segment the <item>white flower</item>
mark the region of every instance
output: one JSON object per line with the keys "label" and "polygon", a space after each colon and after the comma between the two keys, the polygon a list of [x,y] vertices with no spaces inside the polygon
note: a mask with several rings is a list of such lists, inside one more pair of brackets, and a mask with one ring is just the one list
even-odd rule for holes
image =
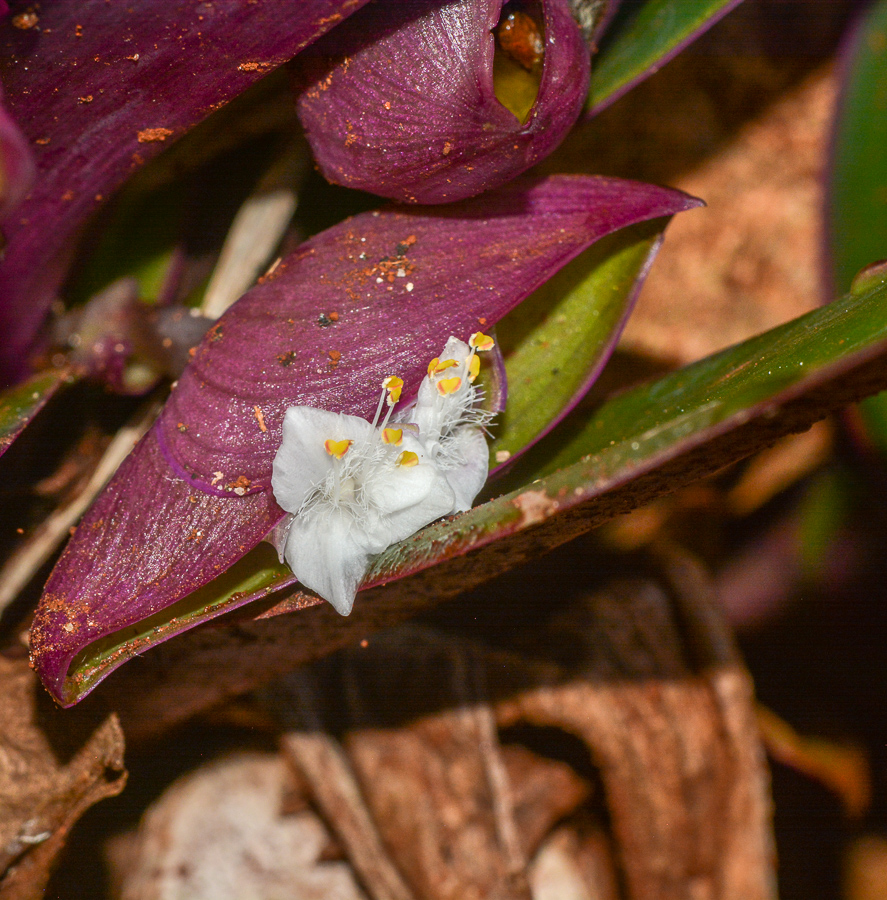
{"label": "white flower", "polygon": [[[415,405],[387,425],[403,384],[397,377],[386,378],[374,422],[307,406],[292,407],[284,415],[283,440],[273,463],[272,487],[277,503],[291,515],[271,534],[279,552],[302,584],[324,597],[343,615],[350,613],[357,590],[365,576],[373,557],[440,517],[467,510],[487,478],[488,452],[483,429],[490,416],[476,409],[477,391],[472,385],[479,369],[475,349],[490,349],[492,340],[483,335],[472,335],[472,347],[451,337],[441,357],[432,361]],[[387,400],[388,412],[380,425],[379,418]]]}
{"label": "white flower", "polygon": [[440,356],[429,363],[427,376],[420,385],[416,404],[399,416],[415,424],[428,453],[441,469],[456,494],[456,505],[453,512],[461,512],[471,508],[474,499],[486,481],[488,473],[488,452],[483,430],[493,416],[477,407],[478,393],[473,384],[480,369],[476,351],[492,349],[492,339],[480,333],[471,336],[470,345],[451,336]]}

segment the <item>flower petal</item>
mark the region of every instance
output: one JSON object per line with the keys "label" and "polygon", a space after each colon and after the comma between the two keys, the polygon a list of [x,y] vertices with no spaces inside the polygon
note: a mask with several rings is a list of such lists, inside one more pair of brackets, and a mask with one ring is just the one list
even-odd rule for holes
{"label": "flower petal", "polygon": [[282,443],[274,458],[271,484],[276,501],[284,509],[293,513],[298,511],[314,487],[319,484],[330,470],[333,461],[324,447],[325,440],[355,440],[368,439],[373,429],[369,422],[362,418],[334,413],[306,406],[298,406],[288,409],[284,417]]}
{"label": "flower petal", "polygon": [[72,3],[50,3],[39,6],[39,27],[22,30],[9,21],[0,23],[0,74],[7,90],[7,105],[35,150],[38,177],[33,191],[5,230],[8,244],[0,269],[0,384],[21,374],[26,356],[66,272],[75,231],[130,174],[200,120],[284,62],[366,0],[264,0],[260,3],[218,3],[202,5],[199,17],[191,0],[141,0],[137,3],[108,3],[103,0],[78,0]]}
{"label": "flower petal", "polygon": [[479,428],[465,427],[457,430],[448,443],[447,450],[450,455],[461,460],[460,464],[445,469],[444,474],[455,495],[454,513],[466,511],[472,507],[474,500],[483,487],[488,477],[489,459],[489,450],[483,433]]}
{"label": "flower petal", "polygon": [[286,562],[298,576],[301,583],[326,599],[343,617],[351,612],[356,592],[367,570],[371,556],[377,551],[368,550],[365,532],[357,526],[352,516],[334,509],[320,521],[316,514],[295,518],[290,528],[284,552]]}
{"label": "flower petal", "polygon": [[299,57],[303,83],[298,102],[299,114],[322,172],[331,181],[407,202],[438,203],[461,199],[503,184],[543,158],[557,146],[577,118],[587,93],[589,67],[588,50],[566,0],[541,0],[544,29],[544,60],[538,94],[526,122],[520,122],[496,97],[493,80],[494,35],[503,0],[459,0],[440,4],[439,0],[400,0],[396,3],[374,1]]}

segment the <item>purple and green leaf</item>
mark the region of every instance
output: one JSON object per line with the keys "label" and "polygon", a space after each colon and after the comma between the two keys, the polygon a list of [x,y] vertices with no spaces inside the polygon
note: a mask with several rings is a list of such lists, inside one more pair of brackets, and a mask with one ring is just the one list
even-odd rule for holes
{"label": "purple and green leaf", "polygon": [[587,107],[588,115],[595,115],[627,92],[638,83],[658,70],[688,45],[738,5],[743,0],[645,0],[635,12],[631,13],[613,35],[607,34],[607,43],[599,54],[595,56]]}
{"label": "purple and green leaf", "polygon": [[524,121],[497,99],[494,82],[495,29],[502,10],[502,0],[469,0],[443,4],[436,0],[401,0],[396,4],[375,0],[300,56],[299,115],[321,170],[330,181],[410,203],[441,203],[466,198],[505,183],[549,154],[561,141],[581,111],[588,89],[589,51],[565,0],[544,0],[527,6],[538,8],[538,33],[539,61],[538,92]]}
{"label": "purple and green leaf", "polygon": [[[496,466],[496,452],[508,446],[510,456],[523,450],[564,415],[608,356],[658,246],[664,222],[655,220],[622,230],[597,242],[558,273],[498,324],[497,335],[510,352],[506,365],[511,372],[508,410],[519,408],[523,414],[497,419],[491,450],[491,467]],[[91,644],[73,664],[80,691],[86,692],[117,665],[176,634],[254,600],[259,600],[297,581],[287,566],[280,564],[271,546],[263,542],[218,578],[159,613]],[[551,373],[552,360],[563,359],[563,377]],[[565,329],[562,317],[570,318],[570,327]]]}
{"label": "purple and green leaf", "polygon": [[73,657],[85,646],[162,611],[221,574],[258,544],[283,515],[268,490],[272,460],[280,444],[283,414],[290,405],[305,404],[371,418],[383,378],[395,372],[405,380],[404,399],[414,396],[428,363],[453,333],[461,337],[490,326],[592,243],[620,228],[697,206],[699,202],[675,191],[614,179],[564,176],[510,185],[498,192],[427,214],[410,208],[359,215],[309,240],[215,324],[199,347],[159,419],[90,510],[50,578],[31,633],[35,662],[51,692],[61,701],[65,674]]}
{"label": "purple and green leaf", "polygon": [[197,7],[185,0],[146,0],[134,5],[82,0],[76,3],[45,4],[35,13],[31,3],[17,2],[12,9],[34,13],[29,28],[15,27],[10,19],[0,23],[0,78],[6,86],[8,110],[21,126],[36,156],[36,185],[4,229],[9,246],[0,267],[0,327],[5,337],[0,349],[0,384],[21,376],[27,354],[66,273],[79,228],[133,172],[217,108],[239,94],[260,77],[281,65],[360,6],[365,0],[305,0],[301,2],[215,3]]}

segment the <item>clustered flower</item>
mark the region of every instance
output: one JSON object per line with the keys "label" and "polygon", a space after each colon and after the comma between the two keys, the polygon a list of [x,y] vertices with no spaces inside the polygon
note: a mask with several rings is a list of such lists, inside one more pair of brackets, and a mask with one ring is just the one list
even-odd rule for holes
{"label": "clustered flower", "polygon": [[467,343],[451,336],[440,357],[431,360],[414,404],[395,413],[404,382],[394,375],[385,378],[373,423],[362,418],[301,405],[289,408],[284,418],[282,443],[273,462],[272,487],[277,503],[290,514],[273,532],[274,545],[302,584],[326,598],[341,615],[348,615],[373,557],[438,518],[467,510],[488,478],[488,452],[484,429],[492,414],[478,407],[480,393],[475,384],[481,366],[477,352],[493,349],[493,339],[479,332],[472,335]]}

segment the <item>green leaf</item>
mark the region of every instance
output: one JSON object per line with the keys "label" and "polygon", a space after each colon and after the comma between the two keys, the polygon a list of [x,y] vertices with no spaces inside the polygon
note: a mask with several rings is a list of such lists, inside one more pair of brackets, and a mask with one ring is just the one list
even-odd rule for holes
{"label": "green leaf", "polygon": [[[832,279],[838,289],[847,290],[858,272],[875,261],[887,258],[887,89],[887,2],[883,0],[873,6],[859,25],[849,52],[849,60],[841,105],[836,121],[830,182],[830,200],[827,217],[831,249]],[[861,407],[862,418],[869,437],[882,454],[887,454],[887,394],[866,400]]]}
{"label": "green leaf", "polygon": [[830,190],[831,200],[828,213],[834,281],[839,291],[848,290],[857,272],[875,261],[887,258],[887,108],[887,2],[883,0],[871,8],[856,34],[835,131]]}
{"label": "green leaf", "polygon": [[0,456],[4,453],[24,429],[55,393],[61,385],[69,379],[70,373],[65,369],[53,369],[39,373],[22,383],[0,393]]}
{"label": "green leaf", "polygon": [[805,575],[811,582],[821,578],[830,556],[835,552],[834,545],[852,510],[854,486],[848,472],[834,466],[818,474],[808,486],[800,504],[800,531],[799,536],[802,566]]}
{"label": "green leaf", "polygon": [[150,192],[130,187],[124,189],[111,207],[110,214],[102,221],[102,231],[95,244],[95,249],[81,269],[69,292],[72,303],[82,303],[120,278],[133,278],[139,286],[139,296],[154,300],[160,293],[173,260],[185,213],[182,200],[183,190],[181,184],[172,184]]}
{"label": "green leaf", "polygon": [[497,337],[504,356],[508,383],[508,406],[492,426],[491,466],[508,458],[543,435],[581,395],[599,371],[614,346],[642,280],[658,246],[667,220],[658,219],[625,229],[601,240],[574,260],[497,325]]}
{"label": "green leaf", "polygon": [[591,84],[587,109],[593,114],[615,100],[638,82],[656,71],[683,48],[737,5],[742,0],[647,0],[612,36],[608,34],[606,46],[593,61]]}
{"label": "green leaf", "polygon": [[[705,476],[772,443],[779,435],[803,429],[829,412],[887,384],[887,283],[845,298],[685,368],[609,399],[588,417],[572,416],[521,459],[508,477],[508,485],[520,485],[515,491],[478,507],[453,521],[435,524],[380,556],[369,576],[374,584],[412,573],[490,543],[553,517],[553,522],[569,512],[570,526],[562,526],[566,539],[576,533],[575,509],[592,503],[599,508],[588,518],[594,525],[694,479]],[[649,494],[638,489],[639,481],[651,474]]]}
{"label": "green leaf", "polygon": [[[631,390],[605,403],[586,421],[574,420],[544,440],[525,457],[510,476],[510,481],[543,476],[590,456],[601,477],[622,479],[664,464],[700,444],[744,426],[752,418],[777,416],[782,403],[841,376],[858,356],[864,356],[887,340],[887,284],[879,284],[859,294],[854,294],[669,375],[652,384]],[[731,454],[730,462],[743,457]]]}

